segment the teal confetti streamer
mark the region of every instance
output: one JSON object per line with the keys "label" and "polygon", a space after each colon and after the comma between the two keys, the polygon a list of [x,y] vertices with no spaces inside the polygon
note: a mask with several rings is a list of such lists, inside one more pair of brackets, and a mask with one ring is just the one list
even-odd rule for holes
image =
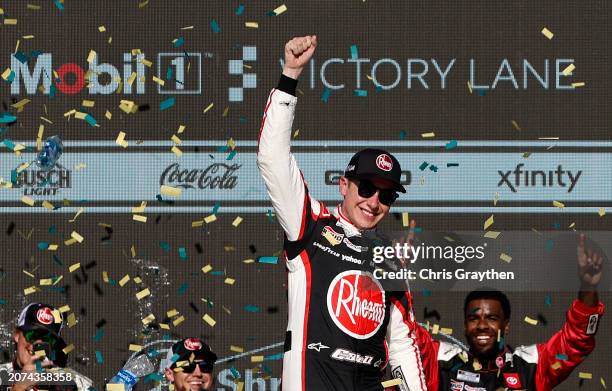
{"label": "teal confetti streamer", "polygon": [[180,37],[176,39],[174,43],[174,46],[178,48],[179,47],[183,45],[185,41],[183,37]]}
{"label": "teal confetti streamer", "polygon": [[88,113],[85,117],[85,120],[89,125],[94,126],[98,123],[97,122],[96,119],[89,114]]}
{"label": "teal confetti streamer", "polygon": [[64,11],[64,5],[59,1],[61,0],[54,0],[54,3],[57,8],[61,11]]}
{"label": "teal confetti streamer", "polygon": [[352,45],[350,48],[351,55],[351,59],[355,59],[354,60],[358,59],[358,50],[357,45]]}
{"label": "teal confetti streamer", "polygon": [[445,146],[445,148],[446,150],[450,150],[456,148],[458,144],[457,140],[451,140]]}
{"label": "teal confetti streamer", "polygon": [[244,13],[245,9],[245,5],[241,4],[236,8],[235,14],[238,16],[240,16]]}
{"label": "teal confetti streamer", "polygon": [[213,19],[210,23],[212,31],[215,33],[219,33],[221,30],[219,25],[217,21]]}
{"label": "teal confetti streamer", "polygon": [[247,312],[256,313],[261,311],[261,310],[258,306],[252,305],[249,304],[249,305],[244,306],[244,308]]}
{"label": "teal confetti streamer", "polygon": [[57,233],[57,229],[56,226],[50,226],[48,230],[48,233],[52,235],[55,235]]}
{"label": "teal confetti streamer", "polygon": [[423,292],[422,291],[424,297],[429,297],[433,294],[432,293],[430,290],[424,289]]}
{"label": "teal confetti streamer", "polygon": [[459,163],[447,163],[447,167],[458,167],[459,165]]}
{"label": "teal confetti streamer", "polygon": [[96,333],[93,339],[94,339],[95,342],[99,342],[104,335],[104,329],[102,328],[100,328],[96,330]]}
{"label": "teal confetti streamer", "polygon": [[399,136],[400,140],[405,140],[407,136],[407,132],[403,130],[401,132],[400,130]]}
{"label": "teal confetti streamer", "polygon": [[218,148],[218,152],[223,153],[225,153],[227,150],[228,152],[229,146],[227,145],[223,145]]}
{"label": "teal confetti streamer", "polygon": [[167,252],[170,251],[170,247],[171,248],[169,243],[161,240],[159,244],[162,249]]}
{"label": "teal confetti streamer", "polygon": [[24,64],[27,63],[28,59],[27,55],[19,51],[13,55],[19,61]]}
{"label": "teal confetti streamer", "polygon": [[12,83],[15,77],[15,72],[11,70],[6,80],[4,80],[8,83]]}
{"label": "teal confetti streamer", "polygon": [[274,216],[271,209],[268,209],[267,214],[268,219],[270,222],[274,222]]}
{"label": "teal confetti streamer", "polygon": [[552,306],[552,299],[550,295],[546,295],[545,298],[545,306],[549,307]]}
{"label": "teal confetti streamer", "polygon": [[165,100],[160,103],[160,111],[163,111],[174,106],[175,104],[175,99],[176,98],[172,97]]}
{"label": "teal confetti streamer", "polygon": [[185,247],[179,247],[178,251],[179,253],[179,257],[184,260],[187,260],[187,252]]}
{"label": "teal confetti streamer", "polygon": [[6,304],[6,300],[2,299],[0,299],[0,305],[5,305]]}
{"label": "teal confetti streamer", "polygon": [[144,378],[145,383],[146,382],[155,382],[160,381],[163,377],[164,376],[160,373],[153,373],[148,375]]}
{"label": "teal confetti streamer", "polygon": [[168,80],[172,80],[173,76],[173,69],[169,66],[167,69],[166,75],[166,79]]}
{"label": "teal confetti streamer", "polygon": [[16,121],[17,119],[17,117],[9,113],[2,113],[4,114],[0,115],[0,123],[11,123]]}
{"label": "teal confetti streamer", "polygon": [[436,172],[438,171],[438,167],[434,165],[432,165],[429,167],[431,171]]}
{"label": "teal confetti streamer", "polygon": [[366,90],[359,89],[355,89],[354,92],[355,95],[359,97],[367,97],[368,95],[368,91]]}
{"label": "teal confetti streamer", "polygon": [[230,371],[234,377],[234,378],[238,379],[242,378],[241,377],[240,373],[236,368],[232,367],[231,366]]}
{"label": "teal confetti streamer", "polygon": [[429,163],[425,162],[423,162],[419,167],[420,170],[423,171],[429,166]]}
{"label": "teal confetti streamer", "polygon": [[258,263],[271,264],[277,264],[278,262],[278,257],[274,256],[263,256],[258,258]]}
{"label": "teal confetti streamer", "polygon": [[178,291],[179,295],[184,295],[189,286],[189,284],[188,283],[184,283],[179,287]]}
{"label": "teal confetti streamer", "polygon": [[228,156],[227,156],[226,160],[230,161],[231,160],[235,157],[237,153],[234,149],[233,152],[232,150]]}
{"label": "teal confetti streamer", "polygon": [[219,210],[221,206],[221,203],[220,202],[216,202],[212,210],[211,214],[217,214],[217,213]]}
{"label": "teal confetti streamer", "polygon": [[37,246],[39,250],[45,250],[49,247],[49,243],[45,242],[39,242]]}
{"label": "teal confetti streamer", "polygon": [[556,354],[555,358],[559,360],[567,361],[568,360],[568,356],[565,354],[558,353],[560,354]]}
{"label": "teal confetti streamer", "polygon": [[284,353],[276,353],[278,354],[271,355],[264,358],[265,361],[269,361],[282,360],[283,358]]}
{"label": "teal confetti streamer", "polygon": [[104,360],[101,352],[96,350],[95,352],[96,360],[98,364],[103,364]]}
{"label": "teal confetti streamer", "polygon": [[224,272],[222,271],[213,271],[208,273],[209,275],[220,276],[224,275]]}
{"label": "teal confetti streamer", "polygon": [[331,90],[329,88],[325,88],[325,89],[322,95],[321,100],[326,103],[328,103],[329,98],[331,94]]}

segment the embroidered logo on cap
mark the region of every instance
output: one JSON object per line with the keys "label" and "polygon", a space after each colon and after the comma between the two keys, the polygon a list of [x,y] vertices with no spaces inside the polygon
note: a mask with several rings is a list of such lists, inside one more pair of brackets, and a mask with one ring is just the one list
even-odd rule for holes
{"label": "embroidered logo on cap", "polygon": [[53,322],[54,318],[52,311],[49,307],[43,307],[37,311],[36,316],[37,320],[42,324],[47,325],[49,325]]}
{"label": "embroidered logo on cap", "polygon": [[385,154],[380,154],[376,159],[376,164],[378,168],[384,171],[391,171],[393,167],[393,163],[392,160],[389,155]]}
{"label": "embroidered logo on cap", "polygon": [[188,350],[193,351],[199,350],[202,348],[202,344],[200,340],[195,338],[188,338],[190,339],[186,339],[184,343],[184,347]]}

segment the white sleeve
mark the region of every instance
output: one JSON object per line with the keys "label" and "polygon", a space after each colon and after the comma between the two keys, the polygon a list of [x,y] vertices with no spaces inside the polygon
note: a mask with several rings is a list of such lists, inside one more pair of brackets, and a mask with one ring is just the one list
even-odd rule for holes
{"label": "white sleeve", "polygon": [[[272,204],[275,210],[280,223],[290,241],[294,241],[299,238],[304,226],[304,217],[307,193],[303,178],[294,156],[290,153],[290,142],[292,126],[297,98],[278,89],[273,89],[270,94],[266,105],[261,125],[258,146],[257,163],[271,199]],[[316,201],[311,200],[313,209],[320,207]]]}
{"label": "white sleeve", "polygon": [[390,318],[387,331],[387,341],[389,352],[389,363],[391,370],[391,374],[393,378],[400,378],[404,381],[397,388],[402,391],[422,391],[427,390],[427,387],[419,350],[417,345],[415,327],[415,319],[412,311],[409,291],[405,293],[401,298],[393,299],[390,308]]}

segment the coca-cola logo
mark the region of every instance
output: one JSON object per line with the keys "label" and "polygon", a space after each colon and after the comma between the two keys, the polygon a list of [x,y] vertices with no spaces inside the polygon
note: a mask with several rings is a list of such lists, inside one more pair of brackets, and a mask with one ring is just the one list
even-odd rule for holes
{"label": "coca-cola logo", "polygon": [[202,344],[200,340],[195,338],[189,338],[184,341],[184,346],[187,350],[192,351],[196,351],[201,349],[202,348]]}
{"label": "coca-cola logo", "polygon": [[160,178],[160,185],[168,185],[176,187],[189,188],[210,189],[233,189],[237,184],[238,177],[234,174],[240,169],[241,165],[237,164],[214,163],[203,169],[185,169],[181,168],[179,163],[173,163],[164,170]]}
{"label": "coca-cola logo", "polygon": [[43,307],[37,311],[36,316],[37,320],[42,324],[46,325],[50,325],[54,320],[54,317],[52,311],[49,307]]}
{"label": "coca-cola logo", "polygon": [[385,294],[380,284],[371,274],[356,270],[348,270],[337,275],[330,284],[327,294],[327,305],[330,316],[338,328],[348,335],[358,339],[367,339],[376,333],[381,326],[385,317]]}
{"label": "coca-cola logo", "polygon": [[385,154],[380,154],[376,159],[376,164],[378,168],[384,171],[391,171],[393,167],[393,163],[392,160],[389,155]]}

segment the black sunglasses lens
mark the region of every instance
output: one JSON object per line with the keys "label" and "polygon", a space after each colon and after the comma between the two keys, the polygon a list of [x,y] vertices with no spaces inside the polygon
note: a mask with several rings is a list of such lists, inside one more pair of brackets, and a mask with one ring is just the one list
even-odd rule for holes
{"label": "black sunglasses lens", "polygon": [[359,196],[363,198],[369,198],[373,196],[376,192],[377,188],[370,182],[366,180],[363,180],[359,182],[358,191]]}
{"label": "black sunglasses lens", "polygon": [[213,368],[213,366],[212,365],[205,362],[199,362],[197,363],[191,363],[185,366],[180,367],[182,368],[184,373],[188,373],[190,374],[194,372],[197,364],[200,368],[201,373],[207,373],[212,372]]}
{"label": "black sunglasses lens", "polygon": [[382,204],[389,206],[397,199],[398,195],[396,192],[390,189],[384,189],[386,190],[381,190],[379,193],[379,199]]}

